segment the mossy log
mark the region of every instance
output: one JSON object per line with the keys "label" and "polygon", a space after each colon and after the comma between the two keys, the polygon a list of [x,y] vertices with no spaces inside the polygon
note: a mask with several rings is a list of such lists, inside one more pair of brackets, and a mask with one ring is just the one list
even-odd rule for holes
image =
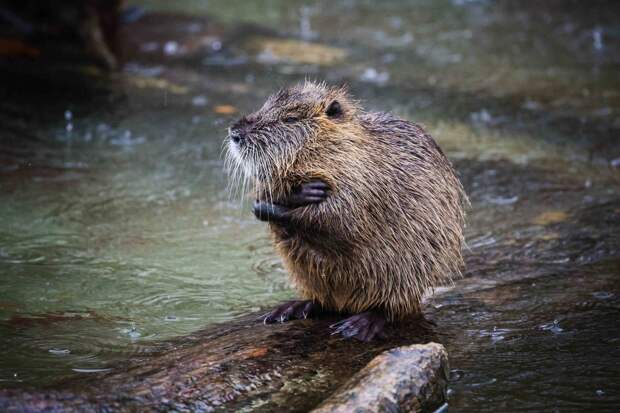
{"label": "mossy log", "polygon": [[[80,376],[45,388],[0,390],[0,412],[77,411],[82,412],[137,411],[185,411],[200,412],[223,411],[311,411],[342,385],[350,404],[350,395],[359,379],[346,383],[378,354],[395,347],[432,341],[434,337],[429,323],[422,319],[412,319],[390,329],[387,339],[370,343],[347,340],[332,334],[329,325],[337,320],[331,317],[315,320],[294,321],[275,325],[264,325],[258,318],[259,314],[251,314],[224,324],[212,326],[189,336],[166,343],[166,348],[158,354],[131,359],[107,372]],[[421,379],[432,383],[428,386],[419,386],[418,406],[428,402],[434,406],[443,401],[445,390],[445,354],[443,348],[432,350],[433,356],[425,359],[411,349],[380,356],[371,368],[362,372],[362,383],[371,383],[373,370],[379,372],[396,363],[400,366],[398,371],[392,371],[392,381],[402,386],[404,380],[419,384]],[[336,403],[345,396],[335,396],[326,403]],[[413,401],[410,387],[404,400]],[[403,373],[410,378],[394,377]],[[396,393],[385,390],[393,398]]]}

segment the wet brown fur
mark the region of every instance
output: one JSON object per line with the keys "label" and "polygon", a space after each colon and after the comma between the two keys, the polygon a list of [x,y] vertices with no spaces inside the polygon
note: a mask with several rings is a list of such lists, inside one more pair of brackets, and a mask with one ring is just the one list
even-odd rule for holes
{"label": "wet brown fur", "polygon": [[[391,321],[419,312],[423,294],[433,287],[448,283],[461,272],[464,216],[463,207],[467,199],[450,163],[433,139],[420,126],[384,113],[365,113],[344,89],[307,82],[272,95],[260,110],[244,118],[252,124],[246,147],[229,155],[233,165],[244,169],[254,182],[258,198],[270,202],[285,198],[291,188],[306,180],[319,179],[329,184],[332,190],[325,202],[292,209],[292,225],[288,228],[269,223],[275,246],[302,297],[317,301],[325,308],[342,312],[357,313],[370,310],[382,311]],[[339,116],[330,117],[324,112],[333,101],[338,101],[343,109]],[[290,124],[283,121],[292,116],[299,120]]]}

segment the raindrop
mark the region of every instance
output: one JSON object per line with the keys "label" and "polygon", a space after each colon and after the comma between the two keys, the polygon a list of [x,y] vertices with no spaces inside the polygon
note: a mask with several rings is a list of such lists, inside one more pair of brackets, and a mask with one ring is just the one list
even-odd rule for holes
{"label": "raindrop", "polygon": [[454,369],[450,371],[449,377],[449,381],[454,382],[461,380],[465,375],[465,371],[460,369]]}
{"label": "raindrop", "polygon": [[312,31],[311,26],[310,18],[312,13],[311,12],[311,8],[307,6],[303,6],[300,10],[300,35],[302,39],[306,40],[310,40],[317,35]]}
{"label": "raindrop", "polygon": [[135,323],[132,323],[130,327],[121,330],[122,333],[127,335],[128,336],[133,340],[135,340],[141,337],[141,333],[138,332]]}
{"label": "raindrop", "polygon": [[603,41],[603,32],[602,28],[598,27],[592,31],[593,47],[596,51],[600,51],[604,48]]}
{"label": "raindrop", "polygon": [[72,352],[68,349],[64,349],[52,348],[48,350],[49,353],[57,355],[66,355],[71,353]]}
{"label": "raindrop", "polygon": [[366,82],[370,83],[383,84],[387,83],[390,77],[389,73],[386,71],[379,71],[374,68],[368,68],[360,75],[360,80]]}
{"label": "raindrop", "polygon": [[612,298],[614,295],[613,293],[605,291],[600,291],[592,293],[593,296],[598,299],[605,300]]}
{"label": "raindrop", "polygon": [[484,197],[486,201],[492,204],[501,205],[508,205],[513,204],[518,201],[519,197],[517,195],[509,197],[495,196],[488,195]]}
{"label": "raindrop", "polygon": [[216,40],[212,42],[211,45],[212,50],[217,51],[221,50],[222,46],[222,42],[218,40]]}
{"label": "raindrop", "polygon": [[72,371],[80,373],[93,373],[106,372],[112,370],[109,368],[73,368]]}
{"label": "raindrop", "polygon": [[553,333],[558,334],[564,331],[561,327],[560,328],[559,322],[556,318],[552,323],[547,323],[540,326],[539,328],[544,331],[550,331]]}
{"label": "raindrop", "polygon": [[483,109],[478,112],[474,112],[470,114],[470,117],[473,122],[478,123],[485,123],[487,124],[492,122],[493,118],[489,111],[485,110],[487,109]]}
{"label": "raindrop", "polygon": [[192,99],[192,104],[195,106],[204,106],[207,104],[208,100],[205,96],[201,95],[197,95],[199,96],[194,96]]}
{"label": "raindrop", "polygon": [[179,45],[177,42],[173,41],[169,41],[164,44],[164,53],[169,56],[177,54],[179,50]]}

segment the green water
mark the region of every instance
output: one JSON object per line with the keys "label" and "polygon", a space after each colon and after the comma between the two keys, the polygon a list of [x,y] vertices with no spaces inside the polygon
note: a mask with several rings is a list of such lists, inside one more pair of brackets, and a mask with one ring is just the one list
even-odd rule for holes
{"label": "green water", "polygon": [[[309,77],[348,85],[368,108],[387,110],[424,124],[455,162],[473,202],[467,231],[469,246],[482,263],[497,262],[496,247],[513,248],[524,270],[507,273],[489,264],[481,281],[514,280],[536,275],[538,269],[551,262],[567,281],[562,289],[579,289],[579,273],[568,271],[580,262],[604,262],[590,275],[599,279],[599,295],[613,298],[609,306],[596,307],[585,332],[600,344],[599,351],[617,347],[618,332],[610,327],[610,308],[617,312],[618,232],[620,213],[620,77],[620,9],[612,2],[598,2],[591,7],[579,2],[553,1],[532,8],[505,1],[343,1],[329,2],[271,1],[259,4],[238,1],[137,2],[151,13],[126,27],[129,48],[125,70],[108,76],[88,66],[52,63],[46,72],[31,62],[0,61],[7,80],[0,89],[0,299],[0,386],[41,385],[86,369],[100,369],[131,356],[156,350],[159,342],[294,296],[270,244],[265,226],[255,221],[241,195],[229,193],[220,151],[226,127],[238,114],[254,109],[277,87]],[[554,351],[553,342],[537,348],[529,335],[480,367],[469,362],[477,354],[487,354],[488,348],[474,339],[464,351],[458,331],[464,328],[476,337],[488,337],[493,326],[471,324],[480,302],[467,297],[455,304],[458,316],[448,324],[453,367],[471,379],[454,383],[453,405],[464,411],[494,410],[505,395],[523,391],[523,382],[533,384],[526,367],[523,378],[499,381],[496,374],[519,346],[544,360]],[[555,294],[552,282],[542,289],[524,289],[529,295],[510,311],[488,310],[496,321],[517,320],[513,312],[530,313]],[[317,43],[334,55],[320,62],[302,45],[285,46],[288,39]],[[588,226],[579,218],[589,213],[596,215],[603,204],[609,221]],[[550,308],[530,330],[553,321],[557,315]],[[568,398],[576,389],[567,385],[547,397]],[[619,400],[616,392],[595,395],[592,400]],[[535,395],[527,395],[524,408],[537,406]],[[605,361],[587,358],[581,363],[599,365]],[[562,368],[550,369],[549,377],[561,375]]]}

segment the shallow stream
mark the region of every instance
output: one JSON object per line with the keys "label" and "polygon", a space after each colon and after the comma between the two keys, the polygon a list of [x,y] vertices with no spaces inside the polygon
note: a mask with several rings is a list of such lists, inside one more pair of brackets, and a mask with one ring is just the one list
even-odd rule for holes
{"label": "shallow stream", "polygon": [[265,226],[254,220],[241,196],[228,193],[221,152],[226,127],[237,115],[255,108],[276,88],[308,78],[347,84],[369,109],[388,110],[425,125],[455,163],[472,201],[467,227],[468,263],[466,278],[428,301],[427,313],[437,324],[451,357],[450,411],[580,411],[592,407],[612,411],[620,402],[620,287],[620,7],[614,2],[547,1],[531,8],[509,1],[460,0],[376,1],[348,0],[324,2],[268,1],[269,8],[238,0],[169,2],[144,0],[136,2],[147,13],[123,29],[128,38],[124,71],[108,75],[94,67],[45,60],[46,71],[35,61],[0,60],[0,170],[0,387],[43,385],[65,377],[104,369],[116,361],[157,350],[158,343],[295,296],[270,246]]}

